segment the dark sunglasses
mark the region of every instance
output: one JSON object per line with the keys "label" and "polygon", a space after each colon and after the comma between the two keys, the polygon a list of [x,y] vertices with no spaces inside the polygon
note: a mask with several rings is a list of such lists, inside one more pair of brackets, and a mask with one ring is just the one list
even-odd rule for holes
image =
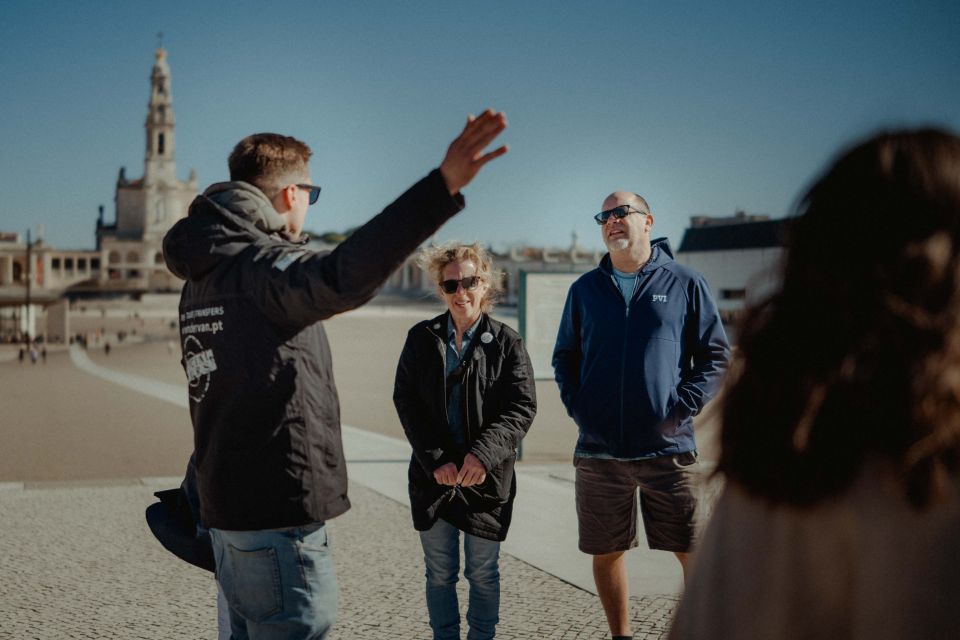
{"label": "dark sunglasses", "polygon": [[319,186],[307,184],[296,184],[297,187],[304,190],[309,191],[309,204],[311,205],[315,204],[318,200],[321,191],[321,187]]}
{"label": "dark sunglasses", "polygon": [[480,276],[470,276],[458,280],[454,279],[444,280],[439,283],[443,291],[447,294],[453,294],[457,292],[458,286],[462,286],[465,291],[471,291],[477,288],[481,281]]}
{"label": "dark sunglasses", "polygon": [[602,211],[594,216],[594,219],[598,225],[604,225],[609,219],[612,216],[619,220],[634,212],[642,214],[647,213],[634,208],[629,205],[621,205],[619,206],[608,210]]}

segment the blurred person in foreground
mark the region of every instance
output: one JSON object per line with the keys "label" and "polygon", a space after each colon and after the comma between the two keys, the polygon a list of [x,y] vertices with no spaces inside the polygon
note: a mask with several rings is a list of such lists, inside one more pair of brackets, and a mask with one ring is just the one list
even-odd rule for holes
{"label": "blurred person in foreground", "polygon": [[339,403],[333,377],[329,344],[320,321],[364,304],[411,252],[465,205],[460,192],[486,163],[507,151],[505,147],[482,153],[507,125],[503,115],[488,110],[475,119],[471,115],[462,133],[451,143],[442,164],[329,253],[310,252],[301,233],[309,206],[317,201],[321,188],[311,181],[309,147],[295,138],[270,133],[250,135],[239,142],[229,157],[230,182],[212,185],[191,204],[188,217],[178,222],[164,238],[164,253],[169,269],[185,280],[180,303],[180,329],[183,363],[188,379],[201,524],[210,531],[218,581],[228,601],[232,636],[236,639],[326,638],[336,618],[337,588],[325,522],[348,510],[347,477],[340,432]]}
{"label": "blurred person in foreground", "polygon": [[728,344],[719,314],[703,275],[675,261],[666,238],[651,239],[654,218],[645,199],[634,193],[618,191],[605,198],[602,211],[594,216],[609,251],[596,268],[580,277],[569,289],[552,360],[563,403],[580,429],[574,454],[576,503],[580,551],[591,555],[598,594],[614,640],[630,638],[629,585],[624,553],[639,544],[637,525],[637,491],[648,548],[672,552],[686,574],[688,555],[695,541],[700,493],[700,472],[692,421],[713,395],[726,368]]}
{"label": "blurred person in foreground", "polygon": [[487,252],[478,245],[450,244],[423,250],[419,262],[436,283],[448,310],[435,318],[417,323],[409,332],[397,368],[394,401],[412,452],[408,475],[413,522],[420,535],[426,568],[426,601],[434,640],[460,640],[460,616],[456,588],[460,567],[460,531],[463,535],[465,577],[469,581],[468,640],[484,640],[495,637],[500,598],[499,549],[510,527],[516,487],[514,467],[517,448],[530,427],[536,412],[535,383],[531,362],[518,333],[488,315],[502,287]]}
{"label": "blurred person in foreground", "polygon": [[844,152],[806,194],[791,225],[780,290],[750,310],[742,327],[739,357],[723,407],[722,448],[718,469],[727,484],[695,557],[684,597],[676,613],[671,638],[832,638],[883,639],[960,637],[960,474],[960,138],[940,130],[883,132]]}

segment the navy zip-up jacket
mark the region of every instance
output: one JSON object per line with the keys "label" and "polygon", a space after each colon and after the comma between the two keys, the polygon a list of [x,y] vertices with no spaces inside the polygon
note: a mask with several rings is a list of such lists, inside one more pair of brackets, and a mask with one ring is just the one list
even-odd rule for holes
{"label": "navy zip-up jacket", "polygon": [[563,403],[579,427],[578,452],[589,455],[604,454],[617,458],[631,458],[663,456],[696,450],[692,419],[714,394],[727,365],[729,347],[722,323],[703,275],[674,261],[666,238],[653,240],[651,260],[641,269],[629,306],[615,283],[609,253],[601,261],[599,267],[581,276],[569,289],[553,357],[553,364]]}

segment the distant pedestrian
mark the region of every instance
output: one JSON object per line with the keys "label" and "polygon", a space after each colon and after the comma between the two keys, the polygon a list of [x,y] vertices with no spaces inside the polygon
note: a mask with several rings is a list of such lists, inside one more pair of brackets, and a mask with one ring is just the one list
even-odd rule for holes
{"label": "distant pedestrian", "polygon": [[807,190],[790,225],[780,287],[748,310],[741,326],[738,361],[723,406],[719,470],[727,480],[700,545],[669,637],[675,640],[734,640],[840,638],[851,640],[958,639],[960,628],[960,334],[960,136],[930,129],[881,133],[850,148]]}
{"label": "distant pedestrian", "polygon": [[578,426],[579,436],[574,454],[576,503],[580,551],[592,555],[595,582],[613,637],[630,637],[628,580],[624,553],[639,544],[637,525],[637,490],[648,548],[674,552],[686,576],[689,553],[694,543],[699,497],[699,466],[692,419],[716,392],[730,352],[720,316],[703,275],[674,261],[667,238],[650,239],[654,218],[646,200],[634,192],[614,192],[603,201],[602,211],[594,216],[608,250],[597,268],[583,275],[570,287],[552,359],[563,404]]}
{"label": "distant pedestrian", "polygon": [[419,261],[436,284],[448,310],[436,318],[418,323],[410,330],[397,367],[394,400],[401,423],[413,450],[408,473],[413,526],[419,531],[426,567],[426,602],[434,640],[459,640],[461,623],[456,588],[460,570],[460,539],[463,532],[465,578],[470,582],[467,615],[470,640],[493,639],[499,618],[500,590],[499,551],[510,525],[516,486],[514,467],[517,449],[531,425],[536,412],[535,383],[529,358],[518,333],[488,315],[501,288],[487,252],[479,246],[454,243],[424,250]]}
{"label": "distant pedestrian", "polygon": [[31,364],[36,364],[38,359],[38,352],[35,346],[31,346],[29,353]]}
{"label": "distant pedestrian", "polygon": [[46,364],[47,358],[47,350],[45,346],[43,346],[41,350],[41,357],[44,364]]}
{"label": "distant pedestrian", "polygon": [[109,356],[111,351],[111,345],[109,341],[105,341],[104,347],[104,351],[106,356]]}
{"label": "distant pedestrian", "polygon": [[21,364],[24,362],[26,353],[25,349],[22,347],[20,347],[18,353],[18,359]]}

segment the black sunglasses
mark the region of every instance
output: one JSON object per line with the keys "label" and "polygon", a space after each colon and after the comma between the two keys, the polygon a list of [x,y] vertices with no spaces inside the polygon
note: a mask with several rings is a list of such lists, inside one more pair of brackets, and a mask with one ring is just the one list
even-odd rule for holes
{"label": "black sunglasses", "polygon": [[457,292],[458,286],[462,286],[465,291],[471,291],[477,288],[481,281],[480,276],[471,276],[469,277],[465,277],[459,280],[454,279],[444,280],[439,283],[443,291],[447,294],[453,294]]}
{"label": "black sunglasses", "polygon": [[594,216],[594,219],[598,225],[604,225],[609,219],[612,216],[619,220],[634,212],[642,214],[646,214],[646,212],[638,210],[628,205],[621,205],[608,210],[602,211]]}
{"label": "black sunglasses", "polygon": [[315,204],[318,200],[321,191],[321,187],[319,186],[307,184],[296,184],[297,187],[304,190],[309,191],[309,204],[311,205]]}

